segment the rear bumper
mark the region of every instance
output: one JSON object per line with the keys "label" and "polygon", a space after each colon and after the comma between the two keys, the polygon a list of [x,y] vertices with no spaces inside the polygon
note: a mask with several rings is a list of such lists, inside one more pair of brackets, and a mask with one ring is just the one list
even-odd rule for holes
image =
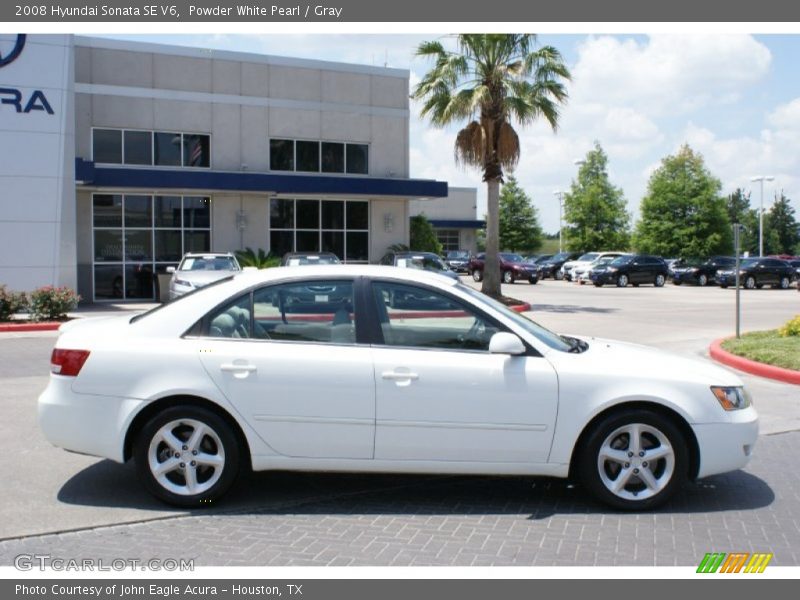
{"label": "rear bumper", "polygon": [[48,441],[57,446],[71,451],[109,459],[119,462],[124,462],[123,448],[125,435],[132,419],[146,401],[134,399],[73,393],[71,387],[73,378],[56,376],[51,375],[49,384],[38,400],[38,418],[40,427]]}
{"label": "rear bumper", "polygon": [[704,477],[736,470],[742,468],[750,461],[754,447],[758,437],[758,418],[755,410],[751,407],[734,416],[737,421],[731,423],[697,424],[692,426],[695,432],[698,442],[700,454],[700,461],[698,477]]}

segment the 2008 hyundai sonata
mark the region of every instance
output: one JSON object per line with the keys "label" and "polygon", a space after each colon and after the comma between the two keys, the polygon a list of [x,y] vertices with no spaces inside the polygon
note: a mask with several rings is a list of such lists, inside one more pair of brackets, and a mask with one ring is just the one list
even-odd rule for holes
{"label": "2008 hyundai sonata", "polygon": [[51,442],[66,449],[123,462],[133,458],[145,487],[165,502],[186,506],[207,504],[226,493],[242,469],[541,475],[574,478],[602,502],[624,509],[649,509],[665,501],[685,480],[734,470],[748,463],[758,432],[757,415],[738,377],[708,363],[622,342],[557,335],[464,285],[428,272],[371,266],[320,266],[298,269],[280,268],[237,274],[149,312],[134,316],[77,320],[64,325],[53,352],[51,382],[39,400],[40,425]]}

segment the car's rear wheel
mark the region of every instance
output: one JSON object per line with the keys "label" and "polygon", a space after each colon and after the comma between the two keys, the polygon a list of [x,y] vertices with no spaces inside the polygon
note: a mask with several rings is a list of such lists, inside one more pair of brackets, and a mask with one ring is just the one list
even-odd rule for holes
{"label": "car's rear wheel", "polygon": [[658,274],[655,279],[654,284],[657,287],[663,287],[665,283],[666,279],[664,275],[662,274]]}
{"label": "car's rear wheel", "polygon": [[502,279],[503,283],[509,284],[513,284],[514,282],[514,276],[512,272],[510,271],[504,271],[502,274]]}
{"label": "car's rear wheel", "polygon": [[148,491],[166,503],[183,507],[200,507],[210,505],[223,495],[234,483],[240,471],[241,451],[236,435],[222,417],[207,409],[193,406],[175,406],[158,413],[144,425],[136,439],[133,454],[138,473]]}
{"label": "car's rear wheel", "polygon": [[534,285],[538,283],[538,278],[534,276],[533,276],[529,278],[529,283],[532,285]]}
{"label": "car's rear wheel", "polygon": [[744,284],[747,289],[755,289],[757,284],[755,278],[752,276],[748,276],[745,280]]}
{"label": "car's rear wheel", "polygon": [[704,274],[700,274],[698,277],[698,285],[702,287],[706,286],[708,283],[708,276]]}
{"label": "car's rear wheel", "polygon": [[786,290],[784,289],[789,289],[791,283],[789,278],[787,277],[782,277],[779,284],[780,288]]}
{"label": "car's rear wheel", "polygon": [[623,274],[619,275],[616,282],[618,287],[626,287],[628,284],[629,280],[627,275]]}
{"label": "car's rear wheel", "polygon": [[557,280],[562,280],[566,277],[565,276],[560,270],[556,270],[553,275],[554,279]]}
{"label": "car's rear wheel", "polygon": [[608,415],[590,433],[583,447],[578,471],[582,482],[597,499],[613,507],[628,510],[645,510],[653,508],[665,502],[687,479],[688,465],[688,455],[685,438],[674,422],[662,415],[645,409],[640,409]]}
{"label": "car's rear wheel", "polygon": [[481,282],[483,278],[483,272],[479,269],[475,268],[477,269],[473,269],[472,273],[472,277],[475,282]]}

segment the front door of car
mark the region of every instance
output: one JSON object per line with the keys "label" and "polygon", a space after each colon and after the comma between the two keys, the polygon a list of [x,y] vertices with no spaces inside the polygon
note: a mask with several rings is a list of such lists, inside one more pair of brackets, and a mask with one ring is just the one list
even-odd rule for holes
{"label": "front door of car", "polygon": [[630,283],[638,284],[645,281],[645,273],[647,268],[645,264],[643,263],[643,259],[639,258],[634,260],[630,265],[629,270],[629,279]]}
{"label": "front door of car", "polygon": [[548,361],[539,356],[515,356],[488,353],[489,339],[501,326],[468,304],[439,291],[401,283],[376,281],[372,283],[372,297],[379,321],[381,342],[373,348],[376,386],[376,421],[375,460],[522,463],[543,463],[547,461],[555,424],[558,402],[558,383],[555,371]]}
{"label": "front door of car", "polygon": [[206,320],[206,336],[199,341],[199,356],[208,374],[233,406],[276,453],[291,457],[372,459],[374,440],[375,399],[373,369],[369,345],[356,345],[353,280],[312,281],[301,283],[274,284],[254,291],[212,312]]}

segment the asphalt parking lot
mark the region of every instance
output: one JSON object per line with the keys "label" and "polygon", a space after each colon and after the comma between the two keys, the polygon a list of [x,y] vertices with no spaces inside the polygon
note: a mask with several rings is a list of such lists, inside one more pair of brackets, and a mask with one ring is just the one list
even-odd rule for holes
{"label": "asphalt parking lot", "polygon": [[[561,481],[538,478],[424,477],[262,473],[249,477],[225,504],[196,514],[169,509],[151,499],[139,486],[132,468],[51,448],[38,431],[35,413],[36,396],[46,386],[49,354],[55,334],[4,334],[0,339],[0,452],[11,459],[0,463],[0,476],[6,485],[0,523],[0,564],[10,564],[17,553],[45,551],[58,556],[150,557],[154,555],[195,558],[197,564],[528,565],[574,564],[695,565],[707,550],[774,552],[773,564],[798,565],[800,557],[800,478],[794,458],[800,435],[800,388],[742,374],[762,417],[762,436],[754,459],[746,469],[693,484],[662,509],[652,514],[632,515],[616,513],[594,504],[582,491]],[[504,286],[504,293],[532,303],[532,318],[559,332],[621,339],[703,357],[711,340],[733,333],[734,290],[682,287],[596,288],[548,280],[537,285],[519,284]],[[800,312],[798,292],[765,290],[742,291],[743,331],[774,328]]]}

